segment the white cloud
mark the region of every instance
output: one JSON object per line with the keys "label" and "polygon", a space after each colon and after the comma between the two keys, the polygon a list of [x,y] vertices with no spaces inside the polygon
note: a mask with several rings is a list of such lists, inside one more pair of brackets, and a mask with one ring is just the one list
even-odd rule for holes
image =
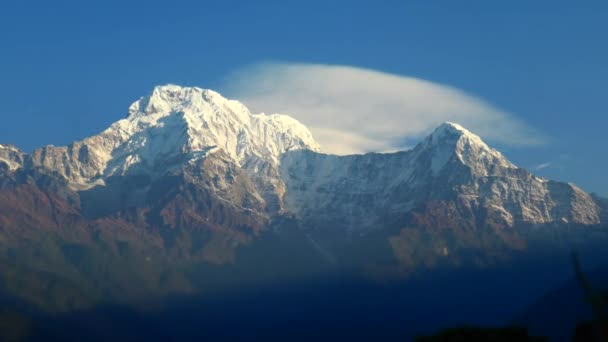
{"label": "white cloud", "polygon": [[537,171],[545,169],[552,166],[554,164],[551,162],[544,162],[546,163],[542,163],[533,167],[534,170]]}
{"label": "white cloud", "polygon": [[543,143],[545,138],[538,132],[513,116],[475,97],[455,88],[416,78],[401,76],[355,67],[327,65],[283,63],[264,63],[243,69],[230,76],[223,88],[231,97],[239,99],[254,112],[279,113],[288,113],[309,127],[326,153],[345,154],[403,149],[405,140],[422,137],[444,121],[457,122],[491,142],[515,145],[531,145]]}

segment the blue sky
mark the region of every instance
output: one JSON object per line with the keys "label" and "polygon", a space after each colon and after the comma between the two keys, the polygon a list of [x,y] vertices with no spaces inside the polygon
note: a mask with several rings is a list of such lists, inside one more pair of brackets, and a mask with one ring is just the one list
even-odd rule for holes
{"label": "blue sky", "polygon": [[[507,113],[545,137],[545,144],[509,144],[498,138],[494,144],[518,165],[532,169],[538,167],[537,174],[555,179],[573,181],[587,190],[608,195],[607,169],[608,117],[605,102],[608,77],[608,2],[588,2],[576,8],[573,2],[539,1],[496,2],[492,1],[441,2],[369,1],[308,1],[296,2],[282,1],[200,1],[178,2],[133,1],[65,2],[5,1],[0,4],[0,143],[12,143],[27,151],[46,144],[60,145],[94,134],[124,116],[130,103],[149,92],[154,85],[172,83],[216,89],[227,95],[240,97],[227,80],[235,73],[257,63],[270,61],[293,63],[342,65],[424,80],[455,88]],[[514,133],[500,130],[493,135]]]}

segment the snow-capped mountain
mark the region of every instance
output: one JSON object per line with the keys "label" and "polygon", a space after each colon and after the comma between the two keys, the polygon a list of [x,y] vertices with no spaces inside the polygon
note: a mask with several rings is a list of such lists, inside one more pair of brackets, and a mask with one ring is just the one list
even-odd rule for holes
{"label": "snow-capped mountain", "polygon": [[592,197],[574,185],[550,181],[535,176],[511,163],[499,152],[489,147],[477,136],[457,124],[445,122],[411,151],[385,154],[371,154],[341,157],[306,151],[287,152],[282,162],[283,178],[287,185],[286,206],[301,219],[318,222],[331,222],[334,226],[340,222],[348,227],[355,229],[365,226],[379,228],[398,219],[405,213],[429,201],[456,200],[470,208],[482,208],[493,213],[502,225],[511,227],[517,224],[545,224],[553,222],[570,222],[579,224],[592,225],[599,223],[599,209]]}
{"label": "snow-capped mountain", "polygon": [[291,117],[284,115],[251,114],[247,108],[239,102],[226,99],[214,91],[197,88],[169,85],[156,87],[148,97],[143,97],[130,106],[126,118],[115,123],[98,135],[74,143],[65,147],[48,146],[34,151],[29,158],[32,165],[40,166],[57,172],[66,178],[75,189],[86,189],[96,185],[103,185],[106,178],[133,174],[163,175],[172,167],[202,158],[219,148],[241,167],[266,163],[276,165],[281,154],[292,149],[319,149],[308,129]]}
{"label": "snow-capped mountain", "polygon": [[[8,159],[12,168],[17,167],[19,159],[25,159],[30,167],[39,167],[51,172],[55,172],[67,179],[71,190],[82,191],[105,186],[108,180],[131,176],[146,176],[155,181],[171,172],[177,172],[214,154],[213,160],[219,158],[230,164],[230,168],[244,171],[259,191],[252,194],[255,198],[260,197],[264,199],[264,207],[279,209],[284,187],[278,176],[278,162],[281,155],[287,151],[298,149],[320,150],[309,130],[296,120],[286,115],[253,114],[241,103],[226,99],[214,91],[193,87],[181,87],[173,85],[157,86],[149,96],[141,98],[130,106],[126,118],[118,121],[99,134],[63,147],[47,146],[36,150],[30,154]],[[232,203],[232,199],[222,197],[225,202],[240,208],[240,203]],[[141,201],[134,203],[130,199],[124,205],[140,205]],[[226,174],[216,175],[224,183]],[[227,188],[216,181],[215,188]],[[140,193],[150,189],[138,189]]]}
{"label": "snow-capped mountain", "polygon": [[[474,134],[455,123],[444,123],[410,151],[343,156],[323,154],[307,128],[287,115],[253,114],[242,104],[210,90],[170,85],[155,87],[151,94],[132,103],[125,118],[116,122],[101,133],[63,147],[47,146],[28,154],[11,145],[0,145],[0,284],[8,284],[9,291],[24,298],[44,303],[55,295],[38,291],[42,287],[23,288],[23,283],[47,283],[50,290],[62,283],[66,292],[94,301],[101,292],[122,299],[134,295],[152,295],[206,288],[208,280],[222,288],[214,267],[232,263],[242,271],[225,276],[241,285],[242,275],[273,278],[340,267],[393,275],[441,266],[488,265],[528,249],[528,244],[540,237],[543,246],[553,247],[554,240],[605,242],[596,233],[605,235],[608,201],[588,194],[572,184],[546,180],[516,166]],[[73,305],[83,298],[60,297],[53,305]],[[202,263],[201,277],[190,278],[190,269]],[[23,263],[19,273],[14,271],[15,259]]]}
{"label": "snow-capped mountain", "polygon": [[[558,222],[591,225],[600,224],[599,208],[592,197],[574,185],[545,180],[513,165],[499,152],[491,148],[477,136],[456,123],[444,123],[412,150],[396,153],[337,156],[322,154],[310,131],[296,120],[286,115],[253,114],[240,102],[226,99],[216,92],[199,88],[168,85],[156,87],[149,96],[140,98],[130,106],[126,118],[118,121],[99,134],[63,147],[45,146],[28,155],[11,146],[0,146],[0,160],[7,164],[10,171],[22,168],[39,168],[65,178],[71,190],[78,193],[106,187],[108,181],[136,176],[149,179],[137,187],[138,198],[146,198],[153,182],[171,174],[187,174],[195,186],[206,188],[236,211],[252,211],[267,217],[288,214],[313,225],[343,227],[348,231],[362,231],[378,229],[398,221],[406,213],[429,201],[456,200],[469,208],[479,208],[492,213],[496,222],[504,226]],[[232,184],[237,173],[245,183],[250,201],[245,203],[242,189],[237,191]],[[144,202],[129,200],[124,205],[139,206]]]}

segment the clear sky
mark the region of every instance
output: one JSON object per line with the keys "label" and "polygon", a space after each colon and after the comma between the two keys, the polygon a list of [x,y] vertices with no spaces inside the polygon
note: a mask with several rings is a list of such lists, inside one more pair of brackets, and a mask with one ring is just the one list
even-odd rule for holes
{"label": "clear sky", "polygon": [[[140,1],[2,1],[0,7],[0,143],[12,143],[27,151],[46,144],[64,144],[96,133],[124,116],[130,103],[149,92],[154,85],[171,83],[215,89],[227,95],[239,96],[227,80],[237,71],[257,63],[270,61],[288,63],[342,65],[428,81],[455,88],[509,115],[543,137],[543,144],[511,144],[505,136],[494,144],[515,163],[550,178],[575,182],[587,190],[608,196],[608,153],[608,113],[606,108],[608,73],[608,2],[499,1],[307,1]],[[527,139],[513,131],[498,129],[496,134],[513,135],[513,140]]]}

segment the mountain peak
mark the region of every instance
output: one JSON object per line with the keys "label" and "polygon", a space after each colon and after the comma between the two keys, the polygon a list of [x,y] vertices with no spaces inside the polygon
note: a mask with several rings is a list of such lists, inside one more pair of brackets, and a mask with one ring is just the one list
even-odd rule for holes
{"label": "mountain peak", "polygon": [[479,136],[473,133],[465,128],[461,125],[456,123],[450,122],[445,122],[437,127],[431,135],[434,142],[439,142],[447,140],[445,139],[457,141],[462,137],[466,137],[471,140],[471,142],[482,144],[487,146]]}
{"label": "mountain peak", "polygon": [[174,84],[167,84],[165,85],[158,85],[154,87],[151,96],[157,96],[166,101],[180,101],[187,100],[194,96],[200,96],[208,101],[217,100],[229,101],[217,92],[210,89],[208,89],[197,87],[182,86]]}
{"label": "mountain peak", "polygon": [[490,168],[499,167],[514,168],[515,166],[509,161],[498,151],[490,147],[477,135],[468,130],[459,124],[451,122],[445,122],[437,127],[421,146],[432,151],[432,168],[434,173],[438,173],[449,160],[452,156],[456,156],[462,163],[468,166],[476,173],[482,175],[487,175]]}
{"label": "mountain peak", "polygon": [[464,133],[466,132],[470,133],[467,129],[460,125],[460,124],[448,121],[447,121],[438,126],[438,129],[442,128],[445,129],[449,129],[459,131]]}
{"label": "mountain peak", "polygon": [[67,178],[74,188],[83,189],[102,183],[111,176],[142,174],[156,176],[182,166],[191,161],[206,157],[212,146],[215,151],[220,150],[239,166],[268,164],[278,166],[280,156],[287,151],[302,149],[318,151],[319,147],[308,129],[298,121],[286,115],[253,114],[240,102],[226,98],[212,90],[168,84],[154,87],[150,94],[134,102],[129,108],[127,118],[118,121],[99,134],[74,143],[74,147],[50,147],[34,151],[35,163],[54,169]]}
{"label": "mountain peak", "polygon": [[138,130],[142,127],[161,127],[169,125],[184,128],[188,136],[188,149],[200,150],[212,146],[218,146],[235,159],[241,161],[245,155],[254,154],[265,159],[276,160],[280,154],[290,149],[309,149],[317,151],[319,147],[309,130],[297,120],[286,115],[276,114],[252,114],[246,106],[235,100],[229,100],[217,92],[197,87],[184,87],[177,85],[169,84],[155,87],[150,95],[142,98],[131,105],[128,118],[123,125],[132,131]]}
{"label": "mountain peak", "polygon": [[182,111],[186,108],[191,107],[199,108],[213,106],[222,106],[227,103],[231,103],[236,106],[245,107],[236,101],[231,101],[225,98],[220,94],[214,91],[197,87],[187,87],[171,84],[155,86],[149,95],[141,98],[135,102],[129,107],[128,118],[130,118],[160,114],[165,115]]}
{"label": "mountain peak", "polygon": [[427,139],[427,143],[434,146],[445,145],[450,146],[450,148],[462,149],[468,145],[473,145],[482,150],[491,150],[491,148],[477,135],[473,133],[459,124],[451,122],[444,122],[435,129]]}

